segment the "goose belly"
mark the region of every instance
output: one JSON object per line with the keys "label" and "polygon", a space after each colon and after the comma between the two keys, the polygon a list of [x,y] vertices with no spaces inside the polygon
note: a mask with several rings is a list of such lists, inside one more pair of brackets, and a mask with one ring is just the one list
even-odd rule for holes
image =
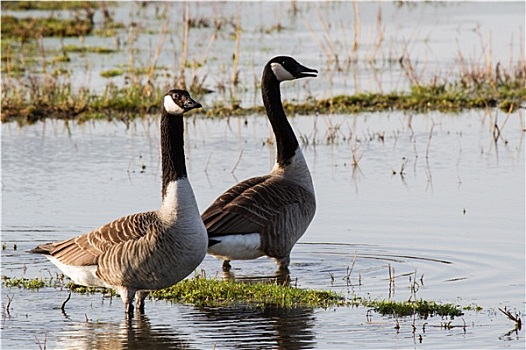
{"label": "goose belly", "polygon": [[112,287],[106,283],[95,275],[98,267],[97,265],[78,266],[65,264],[61,262],[57,259],[51,256],[47,255],[46,257],[76,284],[85,286],[94,287]]}
{"label": "goose belly", "polygon": [[252,233],[250,234],[237,234],[214,237],[209,239],[218,242],[208,247],[208,254],[209,254],[217,258],[231,260],[250,260],[266,255],[261,249],[261,239],[259,233]]}
{"label": "goose belly", "polygon": [[194,271],[205,257],[207,242],[206,232],[203,224],[202,231],[198,235],[190,234],[186,236],[169,234],[158,240],[154,240],[145,244],[137,244],[137,242],[130,241],[114,250],[109,251],[99,259],[98,274],[105,281],[111,285],[132,287],[138,289],[156,290],[168,287],[180,281]]}

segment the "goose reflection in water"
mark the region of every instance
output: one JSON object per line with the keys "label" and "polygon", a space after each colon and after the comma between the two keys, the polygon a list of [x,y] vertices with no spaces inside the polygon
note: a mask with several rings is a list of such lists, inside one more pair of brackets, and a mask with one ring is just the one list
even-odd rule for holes
{"label": "goose reflection in water", "polygon": [[71,322],[58,337],[55,348],[80,350],[89,349],[111,350],[128,349],[192,349],[191,342],[187,339],[183,339],[190,337],[179,330],[174,328],[171,324],[152,326],[149,318],[143,314],[137,314],[135,318],[131,318],[125,319],[119,323],[113,322]]}
{"label": "goose reflection in water", "polygon": [[292,350],[314,348],[316,344],[314,330],[316,324],[313,308],[304,307],[286,308],[269,305],[255,307],[251,306],[207,307],[201,308],[161,302],[156,305],[151,305],[151,314],[157,317],[152,321],[144,314],[137,314],[135,318],[127,318],[120,322],[98,322],[91,319],[83,321],[80,314],[70,317],[66,316],[66,325],[53,339],[49,339],[53,348],[82,350],[86,349],[150,349],[288,349]]}
{"label": "goose reflection in water", "polygon": [[266,275],[268,276],[261,275],[251,276],[253,275],[236,276],[232,270],[223,270],[221,274],[223,280],[226,281],[238,282],[253,283],[260,283],[275,284],[285,286],[290,286],[291,279],[290,274],[288,270],[278,270],[272,275]]}
{"label": "goose reflection in water", "polygon": [[196,316],[194,325],[199,331],[203,340],[209,340],[217,349],[285,349],[290,350],[315,348],[316,343],[313,331],[315,324],[314,309],[306,307],[285,308],[269,305],[259,307],[251,307],[245,306],[210,308],[203,309],[200,316]]}

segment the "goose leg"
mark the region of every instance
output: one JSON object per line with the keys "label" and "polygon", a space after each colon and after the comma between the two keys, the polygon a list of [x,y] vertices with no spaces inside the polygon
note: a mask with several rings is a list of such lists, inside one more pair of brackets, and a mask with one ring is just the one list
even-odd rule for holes
{"label": "goose leg", "polygon": [[122,287],[118,289],[117,290],[120,295],[123,301],[125,309],[125,312],[127,316],[132,316],[133,314],[134,307],[133,306],[133,301],[135,294],[136,290],[130,288]]}
{"label": "goose leg", "polygon": [[149,295],[149,291],[140,290],[135,293],[135,295],[137,311],[141,313],[141,314],[144,313],[145,305],[145,298]]}
{"label": "goose leg", "polygon": [[276,273],[276,281],[278,284],[279,285],[286,286],[290,286],[290,273],[288,269],[289,268],[285,269],[279,269]]}
{"label": "goose leg", "polygon": [[230,260],[224,260],[223,263],[222,267],[223,271],[227,272],[230,271],[231,267],[230,262]]}
{"label": "goose leg", "polygon": [[285,256],[287,257],[279,258],[275,258],[276,262],[276,263],[278,266],[278,270],[281,271],[288,271],[288,267],[290,263],[290,255]]}

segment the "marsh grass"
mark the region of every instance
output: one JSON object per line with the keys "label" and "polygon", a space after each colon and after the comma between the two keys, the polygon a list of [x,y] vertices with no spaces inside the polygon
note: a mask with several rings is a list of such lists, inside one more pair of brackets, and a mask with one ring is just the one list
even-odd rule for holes
{"label": "marsh grass", "polygon": [[93,9],[98,9],[100,5],[98,1],[1,1],[1,9],[4,10],[18,11],[37,10],[43,11],[66,10],[79,10],[88,8]]}
{"label": "marsh grass", "polygon": [[[411,301],[378,300],[356,296],[349,299],[334,291],[305,289],[275,283],[253,282],[238,282],[230,280],[222,280],[206,278],[200,275],[184,280],[171,287],[157,291],[150,292],[150,298],[169,301],[177,303],[190,304],[200,307],[221,307],[243,305],[258,307],[270,305],[286,308],[301,307],[319,308],[342,307],[362,307],[374,310],[382,315],[393,315],[398,317],[413,316],[424,318],[435,316],[449,317],[454,318],[463,314],[460,306],[447,303],[441,303],[419,299]],[[58,275],[54,278],[38,278],[32,279],[3,277],[3,285],[7,288],[20,288],[36,290],[48,288],[68,289],[75,293],[84,294],[91,294],[100,293],[113,296],[118,295],[111,289],[78,286],[69,281],[62,275]]]}
{"label": "marsh grass", "polygon": [[61,37],[73,37],[86,36],[92,32],[94,25],[90,20],[78,18],[76,19],[60,19],[52,17],[46,18],[18,18],[13,16],[5,15],[0,18],[2,23],[1,30],[2,38],[15,38],[22,42],[32,39],[37,39],[41,37],[50,37],[54,36]]}
{"label": "marsh grass", "polygon": [[[30,86],[23,86],[19,89],[2,89],[2,122],[16,121],[23,124],[30,123],[47,118],[88,120],[105,116],[111,119],[132,118],[158,112],[160,104],[160,97],[169,86],[155,87],[137,81],[124,87],[118,87],[109,83],[101,94],[95,94],[84,88],[74,92],[70,82],[61,82],[57,79],[45,79],[34,77]],[[284,102],[284,108],[288,116],[316,114],[343,114],[397,110],[423,112],[431,111],[452,112],[460,112],[466,109],[476,108],[483,109],[498,107],[508,114],[516,110],[526,101],[526,88],[518,82],[510,82],[495,90],[481,89],[477,91],[463,88],[459,85],[421,86],[414,86],[410,92],[372,93],[363,93],[352,95],[341,95],[330,98],[297,103]],[[263,106],[242,107],[233,100],[232,104],[222,102],[213,104],[201,112],[210,117],[245,116],[264,113]],[[118,76],[120,71],[108,71],[104,76]]]}
{"label": "marsh grass", "polygon": [[114,53],[118,51],[115,49],[110,48],[101,46],[84,46],[70,45],[66,45],[62,47],[62,51],[65,53],[88,53],[107,54]]}
{"label": "marsh grass", "polygon": [[[30,123],[47,118],[69,119],[82,121],[90,119],[130,119],[159,111],[160,95],[173,86],[187,89],[197,98],[212,91],[204,86],[209,72],[205,69],[211,49],[221,29],[228,24],[234,29],[232,70],[228,69],[224,79],[216,81],[218,96],[197,113],[203,113],[208,117],[245,116],[264,113],[264,109],[255,97],[253,106],[241,106],[237,93],[247,85],[240,79],[248,74],[239,74],[239,65],[243,58],[240,18],[229,20],[220,18],[210,21],[191,17],[189,4],[182,4],[181,41],[176,44],[168,27],[168,18],[160,24],[159,36],[154,56],[143,72],[136,66],[138,49],[135,44],[140,33],[140,26],[131,24],[128,29],[128,65],[108,69],[100,73],[102,77],[109,78],[124,75],[125,86],[116,86],[110,80],[104,90],[95,92],[88,86],[78,86],[68,78],[74,74],[67,65],[72,52],[92,55],[117,52],[114,48],[65,45],[59,52],[50,52],[44,48],[44,29],[40,30],[35,19],[23,19],[31,22],[26,28],[18,23],[19,19],[8,16],[2,26],[2,117],[3,122],[16,121],[21,124]],[[305,24],[327,57],[327,71],[345,74],[359,63],[374,72],[377,61],[387,61],[389,65],[399,65],[410,87],[402,91],[383,92],[379,81],[379,92],[361,92],[316,99],[310,98],[304,102],[284,102],[284,108],[289,117],[298,114],[346,114],[396,110],[422,112],[432,111],[459,112],[466,109],[498,107],[508,114],[524,106],[526,99],[526,66],[523,55],[506,66],[492,60],[491,46],[481,41],[484,52],[479,62],[469,61],[459,52],[457,62],[445,78],[439,72],[427,80],[417,68],[406,47],[402,52],[385,55],[385,26],[379,6],[375,25],[369,29],[368,39],[364,42],[358,2],[353,1],[354,23],[352,29],[342,22],[341,33],[352,33],[342,41],[336,38],[333,29],[318,10],[321,31],[315,32],[304,18]],[[71,24],[75,27],[86,21],[92,23],[93,11],[103,11],[104,25],[112,26],[113,20],[105,2],[98,7],[81,7],[73,10],[77,18]],[[172,45],[180,48],[174,55],[174,75],[167,70],[159,78],[157,63],[167,37]],[[208,43],[196,56],[189,50],[190,29],[210,32]],[[82,37],[91,31],[83,32],[73,28],[71,35]],[[67,29],[59,29],[56,34],[63,37]],[[37,40],[29,40],[29,30]],[[65,22],[52,17],[44,20]],[[254,91],[260,89],[255,78]],[[80,15],[82,11],[86,12],[83,20]],[[361,91],[357,85],[354,91]],[[356,156],[355,165],[360,160]]]}
{"label": "marsh grass", "polygon": [[118,68],[113,68],[115,69],[111,69],[103,71],[100,72],[101,77],[108,78],[124,75],[124,71],[123,70]]}
{"label": "marsh grass", "polygon": [[[116,35],[118,31],[124,28],[123,24],[114,21],[108,7],[114,6],[115,3],[92,1],[2,1],[1,6],[2,10],[19,11],[38,10],[47,11],[51,14],[47,17],[22,17],[7,15],[2,15],[2,24],[1,31],[3,40],[8,38],[16,40],[23,43],[28,42],[44,37],[78,37],[81,39],[88,35],[94,34],[107,37]],[[95,14],[100,11],[104,20],[96,24],[94,20]],[[66,19],[56,16],[56,11],[67,11]]]}
{"label": "marsh grass", "polygon": [[159,110],[161,97],[165,90],[161,88],[151,88],[146,90],[147,85],[143,85],[139,83],[133,83],[122,88],[111,83],[107,84],[105,89],[101,94],[95,95],[85,88],[73,92],[70,82],[58,77],[46,76],[48,77],[34,77],[30,81],[31,86],[19,89],[2,89],[2,122],[16,120],[19,124],[32,123],[47,118],[65,119],[69,120],[74,119],[81,122],[88,119],[96,119],[105,118],[109,120],[115,120],[129,119],[136,116],[155,112]]}
{"label": "marsh grass", "polygon": [[300,306],[324,308],[332,306],[346,305],[344,298],[333,292],[327,291],[320,291],[308,289],[300,289],[288,286],[284,286],[276,284],[256,283],[251,283],[228,281],[223,281],[199,277],[197,278],[187,279],[169,288],[150,293],[152,297],[177,302],[193,304],[199,306],[213,307],[222,306],[230,306],[238,304],[247,304],[255,306],[268,305],[274,305],[288,308],[293,307]]}
{"label": "marsh grass", "polygon": [[446,316],[454,318],[464,314],[459,306],[448,303],[441,304],[434,301],[428,301],[420,299],[415,301],[404,301],[382,300],[362,300],[364,299],[356,301],[362,306],[372,308],[381,315],[395,315],[401,317],[416,315],[423,318],[426,318],[434,316]]}

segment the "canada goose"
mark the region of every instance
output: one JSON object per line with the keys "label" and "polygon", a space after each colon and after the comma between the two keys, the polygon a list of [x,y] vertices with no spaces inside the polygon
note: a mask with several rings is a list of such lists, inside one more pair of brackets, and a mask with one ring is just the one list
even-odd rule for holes
{"label": "canada goose", "polygon": [[184,151],[183,125],[183,114],[192,109],[201,107],[185,90],[169,90],[164,96],[160,126],[162,173],[162,204],[160,210],[138,213],[120,218],[88,233],[64,241],[42,244],[30,251],[44,255],[77,284],[88,286],[113,288],[121,295],[127,315],[132,314],[134,296],[140,311],[144,311],[144,300],[150,290],[156,290],[171,286],[186,277],[200,264],[206,255],[207,241],[206,229],[201,219],[193,191],[187,176]]}
{"label": "canada goose", "polygon": [[202,215],[209,237],[208,254],[223,260],[223,269],[227,272],[230,268],[229,260],[242,260],[255,259],[265,255],[275,259],[280,271],[286,271],[290,262],[290,253],[294,245],[304,233],[312,220],[316,209],[315,193],[308,167],[292,128],[285,115],[280,97],[280,83],[283,81],[316,76],[317,70],[308,68],[300,64],[293,58],[285,56],[272,58],[265,66],[262,77],[262,95],[265,108],[277,142],[277,158],[272,171],[267,175],[251,178],[237,184],[218,197]]}

